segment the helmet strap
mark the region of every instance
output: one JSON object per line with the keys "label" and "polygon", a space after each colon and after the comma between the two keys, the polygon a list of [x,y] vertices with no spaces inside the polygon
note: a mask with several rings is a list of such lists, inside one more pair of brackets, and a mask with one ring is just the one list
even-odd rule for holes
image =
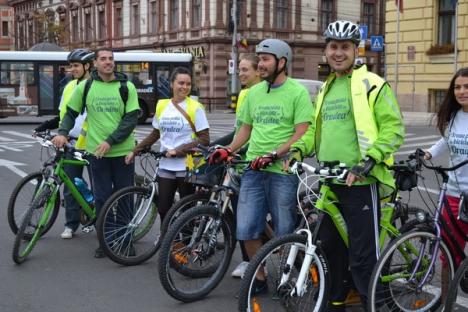
{"label": "helmet strap", "polygon": [[279,75],[284,71],[286,67],[286,62],[285,64],[283,68],[284,69],[278,70],[279,60],[275,55],[275,69],[273,74],[271,77],[271,79],[267,79],[268,83],[268,88],[267,93],[269,93],[271,89],[271,87],[274,83]]}

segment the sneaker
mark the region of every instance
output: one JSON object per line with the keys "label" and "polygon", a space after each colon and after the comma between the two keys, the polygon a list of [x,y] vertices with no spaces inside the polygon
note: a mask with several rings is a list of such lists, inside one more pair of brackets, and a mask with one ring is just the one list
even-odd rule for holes
{"label": "sneaker", "polygon": [[256,278],[255,279],[252,286],[252,291],[251,296],[259,295],[268,291],[268,287],[267,282],[266,280],[260,280]]}
{"label": "sneaker", "polygon": [[102,258],[106,257],[104,250],[100,247],[98,247],[95,251],[94,257],[97,258]]}
{"label": "sneaker", "polygon": [[362,304],[360,295],[355,289],[351,288],[348,292],[347,296],[345,300],[345,305],[360,305]]}
{"label": "sneaker", "polygon": [[248,266],[249,262],[245,261],[242,262],[238,264],[236,268],[232,271],[231,276],[235,278],[242,278],[246,269]]}
{"label": "sneaker", "polygon": [[60,237],[63,239],[71,239],[73,236],[74,231],[70,228],[69,227],[65,227],[64,231],[61,233]]}
{"label": "sneaker", "polygon": [[83,232],[81,233],[87,234],[93,231],[94,229],[94,227],[92,226],[83,226],[81,230]]}
{"label": "sneaker", "polygon": [[340,304],[336,305],[329,302],[325,311],[328,312],[344,312],[346,311],[345,304]]}

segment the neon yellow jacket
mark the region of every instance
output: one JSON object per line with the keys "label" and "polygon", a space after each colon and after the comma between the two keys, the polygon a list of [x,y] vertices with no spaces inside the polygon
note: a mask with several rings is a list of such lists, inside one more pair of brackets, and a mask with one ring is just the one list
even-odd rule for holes
{"label": "neon yellow jacket", "polygon": [[[373,158],[377,163],[370,174],[380,182],[381,197],[388,195],[395,187],[393,176],[386,166],[393,164],[392,155],[400,146],[403,142],[405,132],[400,110],[397,102],[387,83],[382,78],[375,74],[367,71],[367,67],[364,65],[353,70],[351,78],[351,91],[352,107],[359,147],[362,159],[368,156]],[[320,114],[324,98],[336,76],[331,73],[319,92],[314,107],[314,121],[306,133],[296,144],[303,144],[306,148],[306,153],[309,154],[313,151],[318,151],[320,144],[336,144],[336,142],[320,142],[321,121]]]}
{"label": "neon yellow jacket", "polygon": [[[78,85],[79,84],[78,79],[73,79],[75,80],[70,81],[65,87],[62,94],[62,103],[61,108],[59,113],[60,121],[62,120],[65,115],[68,106],[67,104],[70,100],[75,89]],[[88,128],[88,124],[86,120],[83,123],[81,131],[79,136],[75,144],[75,148],[84,150],[86,147],[86,133]]]}

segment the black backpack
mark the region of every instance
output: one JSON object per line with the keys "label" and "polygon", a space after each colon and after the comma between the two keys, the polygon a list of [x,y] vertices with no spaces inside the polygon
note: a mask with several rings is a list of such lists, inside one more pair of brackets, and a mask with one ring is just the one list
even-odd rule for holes
{"label": "black backpack", "polygon": [[[120,86],[119,91],[121,98],[124,103],[124,105],[126,105],[128,100],[128,93],[127,80],[123,81],[121,79],[120,84]],[[82,109],[81,113],[83,113],[85,109],[87,96],[91,87],[93,80],[94,79],[90,78],[86,81],[84,88],[82,100]]]}

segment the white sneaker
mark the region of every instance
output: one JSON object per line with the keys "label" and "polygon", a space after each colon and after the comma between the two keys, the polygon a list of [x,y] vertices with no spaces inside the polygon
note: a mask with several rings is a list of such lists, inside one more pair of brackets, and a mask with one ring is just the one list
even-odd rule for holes
{"label": "white sneaker", "polygon": [[65,227],[64,231],[60,235],[62,239],[71,239],[73,236],[74,231],[70,228],[69,227]]}
{"label": "white sneaker", "polygon": [[232,271],[231,276],[237,278],[242,278],[243,275],[249,264],[249,262],[243,261]]}

